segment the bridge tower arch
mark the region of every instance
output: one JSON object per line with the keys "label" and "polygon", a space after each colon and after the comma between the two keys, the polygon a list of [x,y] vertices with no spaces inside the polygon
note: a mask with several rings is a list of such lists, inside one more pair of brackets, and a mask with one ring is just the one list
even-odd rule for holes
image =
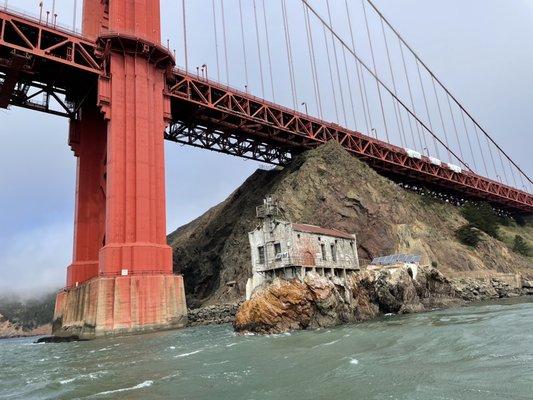
{"label": "bridge tower arch", "polygon": [[82,108],[80,121],[71,121],[70,143],[78,160],[73,261],[68,268],[66,288],[57,295],[53,331],[54,335],[89,338],[120,333],[131,333],[184,326],[186,319],[186,304],[182,277],[172,273],[172,252],[166,241],[165,173],[164,168],[164,129],[170,118],[170,100],[165,93],[165,79],[174,64],[172,54],[160,44],[160,0],[84,0],[83,34],[97,41],[105,59],[105,73],[99,78],[94,101],[86,103]]}

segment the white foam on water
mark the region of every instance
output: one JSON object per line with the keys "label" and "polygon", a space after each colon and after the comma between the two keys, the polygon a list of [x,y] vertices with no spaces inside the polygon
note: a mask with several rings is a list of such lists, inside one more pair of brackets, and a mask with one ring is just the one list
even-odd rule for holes
{"label": "white foam on water", "polygon": [[227,344],[226,347],[232,347],[238,344],[239,343],[229,343],[231,344]]}
{"label": "white foam on water", "polygon": [[86,379],[87,378],[93,380],[97,379],[102,375],[104,375],[108,373],[108,371],[102,371],[92,372],[88,374],[82,374],[78,376],[72,378],[60,380],[59,383],[62,385],[68,384],[78,380]]}
{"label": "white foam on water", "polygon": [[350,364],[357,365],[359,364],[359,361],[357,359],[353,358],[350,359]]}
{"label": "white foam on water", "polygon": [[313,348],[316,348],[322,346],[329,346],[334,344],[340,341],[340,339],[335,340],[330,342],[323,343],[313,346]]}
{"label": "white foam on water", "polygon": [[174,346],[170,346],[169,349],[174,350],[177,348]]}
{"label": "white foam on water", "polygon": [[202,365],[206,366],[210,366],[219,365],[225,364],[231,362],[228,360],[223,360],[225,361],[210,363],[205,363]]}
{"label": "white foam on water", "polygon": [[149,387],[153,384],[153,380],[148,380],[132,387],[123,388],[107,391],[101,392],[94,395],[91,397],[94,397],[112,394],[122,392],[136,390]]}
{"label": "white foam on water", "polygon": [[203,351],[202,349],[194,351],[187,353],[185,353],[174,356],[174,358],[178,358],[185,357],[199,353]]}

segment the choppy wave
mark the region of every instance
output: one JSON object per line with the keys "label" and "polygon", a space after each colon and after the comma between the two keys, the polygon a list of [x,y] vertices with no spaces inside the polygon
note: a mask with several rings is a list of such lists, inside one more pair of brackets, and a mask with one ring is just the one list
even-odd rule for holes
{"label": "choppy wave", "polygon": [[152,380],[147,380],[145,381],[132,387],[123,388],[112,390],[102,392],[94,394],[92,397],[104,396],[106,395],[123,392],[141,389],[149,387],[154,383]]}
{"label": "choppy wave", "polygon": [[191,352],[180,354],[173,357],[178,358],[187,357],[196,354],[197,354],[203,351],[203,349],[199,349]]}

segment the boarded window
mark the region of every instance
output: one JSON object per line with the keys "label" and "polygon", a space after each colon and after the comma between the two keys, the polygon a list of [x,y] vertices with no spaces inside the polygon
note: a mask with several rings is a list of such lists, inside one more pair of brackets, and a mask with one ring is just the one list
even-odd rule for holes
{"label": "boarded window", "polygon": [[337,261],[336,246],[335,244],[331,244],[331,249],[332,261],[335,262]]}
{"label": "boarded window", "polygon": [[350,242],[350,246],[351,248],[352,254],[354,257],[355,258],[356,258],[356,254],[354,244],[354,242]]}
{"label": "boarded window", "polygon": [[275,243],[274,246],[274,252],[276,256],[280,254],[281,254],[281,244],[279,243]]}
{"label": "boarded window", "polygon": [[265,251],[264,246],[259,246],[258,248],[259,264],[264,264],[265,262]]}
{"label": "boarded window", "polygon": [[326,249],[326,247],[324,243],[321,243],[321,252],[322,260],[325,261],[327,260]]}

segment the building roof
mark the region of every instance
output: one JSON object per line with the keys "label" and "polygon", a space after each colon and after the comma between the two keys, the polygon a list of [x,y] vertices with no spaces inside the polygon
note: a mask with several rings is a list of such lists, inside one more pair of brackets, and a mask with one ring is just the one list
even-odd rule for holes
{"label": "building roof", "polygon": [[350,234],[346,232],[334,229],[330,229],[312,225],[304,224],[293,223],[292,226],[295,231],[315,234],[334,237],[349,239],[354,239],[354,235]]}

